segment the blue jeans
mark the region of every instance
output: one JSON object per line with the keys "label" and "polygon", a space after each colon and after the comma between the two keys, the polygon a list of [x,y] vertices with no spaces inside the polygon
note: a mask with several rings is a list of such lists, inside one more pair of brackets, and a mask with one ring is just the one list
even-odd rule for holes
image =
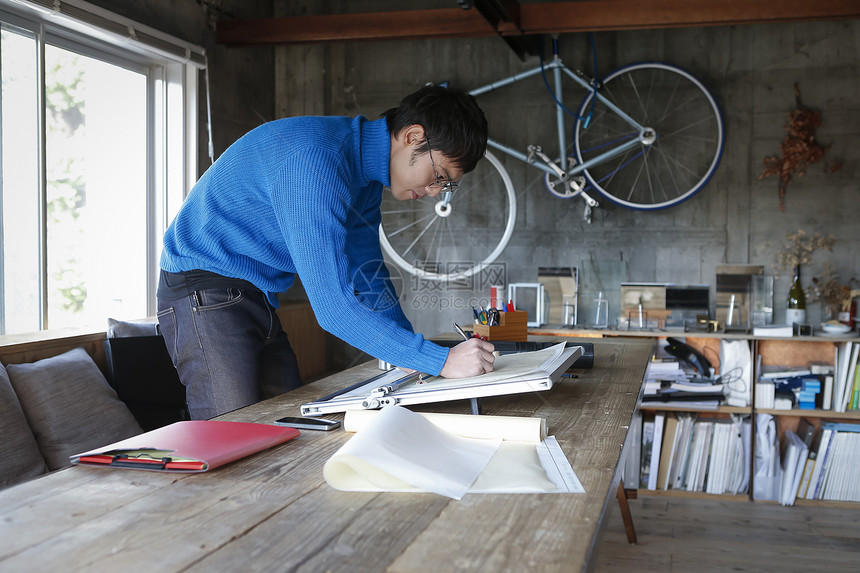
{"label": "blue jeans", "polygon": [[177,300],[158,300],[158,320],[167,348],[184,386],[191,419],[208,419],[299,387],[301,383],[296,357],[274,309],[259,289],[214,288],[194,291],[188,296]]}

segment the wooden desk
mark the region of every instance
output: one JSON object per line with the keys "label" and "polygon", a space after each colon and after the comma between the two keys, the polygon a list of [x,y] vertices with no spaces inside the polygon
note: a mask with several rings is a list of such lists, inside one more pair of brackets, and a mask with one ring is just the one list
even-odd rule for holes
{"label": "wooden desk", "polygon": [[[601,528],[609,504],[614,502],[620,474],[618,466],[651,349],[647,340],[595,340],[595,369],[578,371],[579,379],[567,379],[549,392],[483,399],[486,414],[545,417],[586,490],[587,494],[469,494],[460,502],[433,494],[349,493],[336,491],[323,482],[323,463],[350,437],[342,431],[304,433],[293,441],[205,474],[179,475],[76,466],[0,492],[0,571],[86,570],[91,571],[411,571],[573,571],[586,569],[599,543]],[[284,415],[298,415],[299,405],[368,376],[375,366],[366,363],[284,395],[220,417],[225,420],[267,422]],[[435,405],[434,411],[469,413],[468,401]]]}

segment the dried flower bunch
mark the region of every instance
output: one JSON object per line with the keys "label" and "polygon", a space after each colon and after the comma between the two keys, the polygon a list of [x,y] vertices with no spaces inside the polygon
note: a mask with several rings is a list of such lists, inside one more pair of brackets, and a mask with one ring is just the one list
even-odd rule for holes
{"label": "dried flower bunch", "polygon": [[814,302],[819,300],[825,303],[829,307],[837,311],[848,311],[851,299],[855,296],[858,291],[852,289],[853,285],[860,286],[860,283],[853,277],[843,286],[829,264],[825,264],[821,277],[813,277],[812,280],[813,285],[807,289],[810,296],[810,301]]}
{"label": "dried flower bunch", "polygon": [[835,236],[824,237],[817,232],[810,237],[803,229],[786,233],[786,242],[782,248],[776,252],[776,263],[774,266],[774,271],[783,270],[800,265],[810,264],[812,258],[812,254],[817,250],[823,250],[832,251],[832,247],[835,241]]}
{"label": "dried flower bunch", "polygon": [[[821,125],[821,113],[810,109],[803,105],[799,88],[795,83],[794,90],[797,107],[788,113],[788,122],[785,127],[787,133],[781,144],[781,157],[771,156],[765,157],[764,162],[765,168],[759,176],[759,180],[771,175],[779,175],[779,210],[785,211],[784,200],[787,186],[796,172],[799,177],[804,175],[809,164],[816,163],[823,159],[829,147],[823,147],[816,141],[815,134],[816,129]],[[836,171],[841,168],[841,164],[835,163],[829,167],[831,171]]]}

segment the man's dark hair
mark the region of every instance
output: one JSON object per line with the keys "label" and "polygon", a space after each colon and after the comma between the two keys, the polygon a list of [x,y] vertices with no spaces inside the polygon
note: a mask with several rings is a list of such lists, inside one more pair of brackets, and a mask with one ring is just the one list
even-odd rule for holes
{"label": "man's dark hair", "polygon": [[487,139],[487,121],[475,98],[464,91],[436,85],[429,85],[403,98],[397,107],[383,112],[390,134],[398,134],[403,129],[415,124],[421,125],[424,129],[432,150],[437,150],[450,159],[465,173],[472,171],[485,152]]}

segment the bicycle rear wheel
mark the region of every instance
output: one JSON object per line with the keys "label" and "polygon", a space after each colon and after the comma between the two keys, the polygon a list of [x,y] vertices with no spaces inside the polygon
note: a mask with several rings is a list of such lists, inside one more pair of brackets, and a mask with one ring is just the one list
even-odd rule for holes
{"label": "bicycle rear wheel", "polygon": [[[709,180],[719,164],[724,144],[724,129],[720,111],[713,97],[700,81],[683,69],[660,63],[638,63],[618,69],[605,78],[598,92],[644,127],[651,129],[657,134],[652,143],[643,142],[627,152],[585,170],[586,190],[593,188],[612,202],[632,209],[653,210],[671,207],[684,201],[699,191]],[[593,91],[589,93],[580,106],[574,129],[574,144],[577,160],[580,164],[631,138],[638,139],[640,134],[598,98],[592,105]],[[593,108],[593,115],[587,129],[582,118]]]}
{"label": "bicycle rear wheel", "polygon": [[435,198],[428,197],[415,201],[398,201],[386,193],[381,204],[382,222],[380,229],[380,241],[384,253],[400,267],[411,274],[432,280],[458,280],[472,276],[496,260],[507,244],[513,232],[516,216],[516,199],[513,186],[507,172],[496,157],[487,151],[474,170],[462,177],[458,190],[445,202],[444,193]]}

